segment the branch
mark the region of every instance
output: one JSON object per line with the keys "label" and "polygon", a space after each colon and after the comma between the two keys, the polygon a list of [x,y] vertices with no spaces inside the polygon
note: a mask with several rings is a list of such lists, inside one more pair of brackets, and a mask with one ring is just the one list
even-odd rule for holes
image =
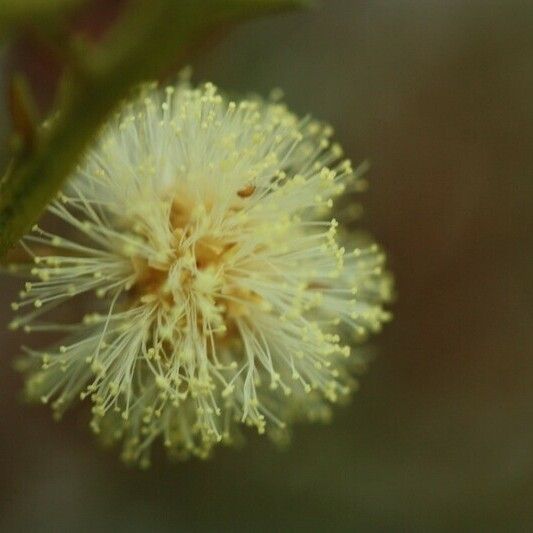
{"label": "branch", "polygon": [[49,128],[40,130],[34,151],[29,155],[14,162],[0,183],[0,256],[29,230],[48,203],[57,193],[112,110],[127,96],[131,88],[143,81],[154,78],[166,67],[182,65],[188,61],[196,48],[213,32],[248,18],[306,5],[305,0],[138,0],[131,5],[127,15],[102,44],[97,49],[89,50],[80,59],[81,64],[71,67],[73,81],[68,100],[63,105],[60,113]]}

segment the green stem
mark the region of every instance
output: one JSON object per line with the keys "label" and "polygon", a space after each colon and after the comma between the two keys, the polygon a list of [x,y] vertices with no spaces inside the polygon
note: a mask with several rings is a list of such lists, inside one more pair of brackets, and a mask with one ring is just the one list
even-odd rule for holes
{"label": "green stem", "polygon": [[89,53],[76,73],[69,101],[64,105],[58,118],[40,139],[35,151],[28,159],[18,162],[3,179],[0,188],[0,256],[30,228],[73,170],[104,121],[119,102],[125,98],[132,87],[145,80],[156,77],[165,67],[182,65],[190,58],[194,48],[214,31],[246,18],[304,5],[305,0],[138,0],[130,8],[128,15],[99,48]]}

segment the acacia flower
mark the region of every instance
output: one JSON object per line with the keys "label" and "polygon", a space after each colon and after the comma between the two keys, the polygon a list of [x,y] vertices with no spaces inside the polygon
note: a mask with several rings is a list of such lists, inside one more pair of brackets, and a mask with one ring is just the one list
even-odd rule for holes
{"label": "acacia flower", "polygon": [[[349,370],[361,358],[351,346],[390,318],[383,306],[390,293],[390,280],[383,270],[384,256],[375,244],[361,244],[330,216],[337,196],[362,188],[362,178],[342,156],[340,146],[331,143],[332,128],[309,118],[299,119],[276,99],[229,101],[210,83],[196,89],[183,81],[165,89],[148,86],[134,102],[125,105],[103,130],[66,187],[48,209],[71,230],[54,234],[36,225],[23,244],[33,258],[30,277],[13,308],[20,312],[11,324],[14,329],[61,332],[58,342],[45,350],[26,348],[20,365],[27,378],[27,397],[51,404],[58,417],[78,398],[92,402],[92,429],[108,441],[122,440],[124,460],[148,464],[152,443],[160,438],[171,454],[206,456],[215,443],[233,440],[242,424],[253,426],[261,433],[282,434],[290,421],[325,417],[329,404],[349,395],[354,383]],[[42,321],[41,316],[62,303],[75,303],[69,307],[70,320]]]}

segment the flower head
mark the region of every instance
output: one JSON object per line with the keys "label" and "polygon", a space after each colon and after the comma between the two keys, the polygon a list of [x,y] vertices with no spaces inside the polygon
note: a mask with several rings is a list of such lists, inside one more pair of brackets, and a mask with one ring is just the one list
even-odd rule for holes
{"label": "flower head", "polygon": [[[34,259],[31,275],[13,308],[21,313],[12,323],[13,328],[65,332],[59,341],[44,351],[26,348],[22,368],[26,372],[28,397],[50,403],[58,416],[78,398],[92,402],[92,428],[109,440],[122,440],[125,460],[148,462],[152,442],[159,439],[175,454],[205,456],[216,442],[232,440],[240,424],[256,427],[259,432],[281,432],[292,419],[324,417],[328,404],[348,395],[353,385],[349,367],[359,356],[349,347],[390,317],[382,306],[389,294],[389,277],[382,271],[384,256],[375,245],[360,245],[348,234],[343,235],[331,213],[335,199],[349,187],[356,191],[363,181],[330,140],[331,128],[308,118],[299,119],[280,102],[255,99],[232,102],[220,95],[211,83],[195,89],[183,82],[163,89],[148,87],[136,101],[124,106],[115,118],[107,125],[66,188],[48,210],[74,230],[62,237],[38,227],[24,240]],[[43,322],[39,318],[56,305],[73,300],[79,301],[80,320]]]}

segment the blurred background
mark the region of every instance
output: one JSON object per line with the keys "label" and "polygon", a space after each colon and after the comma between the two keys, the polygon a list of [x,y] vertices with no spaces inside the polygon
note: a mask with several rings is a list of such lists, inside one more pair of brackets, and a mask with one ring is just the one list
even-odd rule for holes
{"label": "blurred background", "polygon": [[[217,449],[212,460],[170,464],[158,456],[149,472],[129,469],[95,443],[83,411],[75,411],[60,424],[53,423],[48,408],[21,403],[19,376],[11,369],[21,338],[5,329],[17,284],[3,276],[0,282],[0,530],[5,531],[319,531],[533,531],[533,65],[533,3],[524,1],[324,0],[320,9],[246,23],[194,61],[195,80],[211,80],[227,91],[268,93],[273,86],[283,87],[288,104],[300,114],[310,113],[333,124],[346,153],[355,161],[370,159],[370,189],[362,199],[366,211],[360,224],[372,232],[389,253],[391,267],[396,277],[398,298],[393,307],[395,319],[373,343],[378,355],[361,381],[361,389],[349,406],[338,408],[331,426],[297,426],[290,448],[280,451],[269,442],[251,435],[244,449]],[[45,63],[34,66],[39,81],[47,77]],[[0,114],[0,130],[6,135],[5,109]],[[2,63],[8,64],[8,50],[2,51]]]}

